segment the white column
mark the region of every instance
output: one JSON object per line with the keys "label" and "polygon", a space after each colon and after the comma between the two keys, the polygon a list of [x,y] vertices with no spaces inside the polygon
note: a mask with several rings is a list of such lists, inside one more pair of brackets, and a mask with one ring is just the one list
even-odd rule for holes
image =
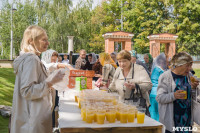
{"label": "white column", "polygon": [[73,53],[73,40],[74,36],[67,36],[68,38],[68,53],[69,55],[71,50]]}

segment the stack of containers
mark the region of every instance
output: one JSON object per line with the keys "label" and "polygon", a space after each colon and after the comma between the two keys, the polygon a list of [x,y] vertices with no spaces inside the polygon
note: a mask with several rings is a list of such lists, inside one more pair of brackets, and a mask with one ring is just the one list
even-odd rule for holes
{"label": "stack of containers", "polygon": [[105,122],[114,123],[117,121],[120,121],[120,123],[133,123],[135,118],[137,118],[137,123],[141,124],[144,123],[144,119],[145,115],[144,113],[140,113],[138,112],[136,107],[132,105],[127,105],[123,103],[118,102],[116,98],[116,96],[111,93],[108,93],[104,91],[87,90],[81,91],[78,96],[75,96],[75,101],[78,102],[79,107],[81,110],[81,116],[84,122],[91,123],[95,122],[99,124],[104,124]]}

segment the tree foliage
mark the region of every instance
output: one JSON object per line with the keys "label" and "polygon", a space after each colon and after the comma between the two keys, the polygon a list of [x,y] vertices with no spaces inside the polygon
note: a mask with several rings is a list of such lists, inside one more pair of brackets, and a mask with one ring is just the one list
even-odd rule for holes
{"label": "tree foliage", "polygon": [[[57,50],[55,51],[66,53],[68,46],[68,40],[67,36],[74,36],[74,52],[77,52],[81,49],[86,49],[87,52],[92,52],[99,53],[104,51],[104,38],[101,36],[107,32],[120,31],[121,29],[121,16],[122,14],[123,26],[123,31],[134,33],[133,42],[133,48],[137,50],[140,53],[145,53],[149,52],[149,41],[147,36],[151,34],[164,33],[169,33],[176,34],[180,37],[176,40],[177,47],[177,51],[181,51],[184,50],[196,56],[200,51],[200,5],[199,0],[181,0],[178,2],[174,0],[110,0],[102,2],[102,3],[94,8],[92,8],[93,0],[80,0],[76,7],[73,6],[73,0],[25,0],[27,1],[16,0],[14,2],[14,6],[17,10],[13,12],[13,34],[15,54],[19,56],[20,46],[20,42],[22,38],[24,30],[30,25],[36,24],[43,27],[47,31],[49,38],[50,48]],[[9,58],[10,48],[11,14],[11,4],[8,3],[8,0],[4,0],[3,7],[0,13],[0,41],[2,45],[3,51],[0,49],[1,58]]]}

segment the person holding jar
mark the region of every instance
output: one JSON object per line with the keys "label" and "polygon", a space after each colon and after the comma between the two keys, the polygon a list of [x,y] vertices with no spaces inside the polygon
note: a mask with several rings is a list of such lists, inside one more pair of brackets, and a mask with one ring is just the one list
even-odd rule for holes
{"label": "person holding jar", "polygon": [[122,102],[126,99],[129,99],[133,88],[134,89],[135,89],[137,83],[140,86],[141,90],[143,96],[146,101],[147,107],[151,106],[150,105],[149,96],[148,91],[151,89],[152,85],[150,78],[143,66],[133,63],[132,64],[131,58],[131,54],[130,52],[126,50],[123,50],[118,53],[117,58],[119,65],[119,67],[117,68],[112,81],[109,87],[109,91],[112,92],[118,92],[119,94],[119,98]]}
{"label": "person holding jar", "polygon": [[196,81],[192,83],[190,79],[190,69],[191,71],[193,61],[191,56],[187,53],[185,52],[181,52],[174,55],[171,61],[171,68],[163,73],[160,77],[159,80],[157,90],[157,94],[156,99],[158,103],[159,117],[159,121],[165,125],[166,129],[166,133],[177,132],[172,129],[178,127],[184,128],[184,133],[187,132],[186,130],[192,127],[193,123],[192,106],[192,99],[191,92],[192,94],[192,89],[194,89],[198,86],[199,82],[197,81]]}

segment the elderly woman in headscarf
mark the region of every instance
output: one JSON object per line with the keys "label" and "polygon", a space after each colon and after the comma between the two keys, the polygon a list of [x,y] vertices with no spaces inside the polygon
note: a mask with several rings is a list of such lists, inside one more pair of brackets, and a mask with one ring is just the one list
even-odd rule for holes
{"label": "elderly woman in headscarf", "polygon": [[144,58],[145,64],[149,72],[151,73],[152,66],[153,62],[153,58],[152,58],[151,54],[148,53],[144,55]]}
{"label": "elderly woman in headscarf", "polygon": [[84,70],[92,70],[93,65],[96,63],[97,59],[96,54],[94,53],[92,53],[88,55],[88,62],[87,60],[85,67],[84,65]]}
{"label": "elderly woman in headscarf", "polygon": [[192,99],[191,92],[192,94],[192,89],[194,89],[198,86],[199,82],[198,81],[192,82],[191,83],[190,71],[192,67],[193,61],[192,57],[187,53],[185,52],[181,52],[174,55],[171,61],[171,69],[170,69],[166,71],[160,76],[157,89],[157,94],[156,99],[158,103],[159,114],[159,118],[160,122],[164,124],[166,128],[166,133],[170,133],[175,131],[173,130],[179,128],[183,129],[183,132],[191,132],[187,130],[192,127],[193,123],[192,104]]}
{"label": "elderly woman in headscarf", "polygon": [[96,62],[92,67],[92,70],[94,70],[96,75],[98,77],[93,77],[93,80],[97,81],[99,78],[97,75],[100,74],[98,75],[102,75],[102,67],[103,67],[100,62],[98,58]]}
{"label": "elderly woman in headscarf", "polygon": [[119,65],[117,59],[117,53],[116,52],[112,52],[110,55],[113,60],[116,64],[118,67]]}
{"label": "elderly woman in headscarf", "polygon": [[150,97],[150,101],[151,105],[149,109],[149,110],[151,117],[152,118],[158,121],[159,121],[158,102],[157,104],[156,98],[157,92],[158,80],[160,76],[167,68],[167,66],[166,57],[164,53],[162,53],[158,56],[157,56],[154,62],[152,70],[151,81],[153,85],[151,90]]}
{"label": "elderly woman in headscarf", "polygon": [[42,62],[45,66],[47,70],[48,75],[49,74],[56,70],[56,69],[68,67],[69,69],[73,69],[73,67],[71,65],[63,63],[58,63],[58,53],[54,50],[50,49],[42,53],[41,60]]}
{"label": "elderly woman in headscarf", "polygon": [[148,69],[144,63],[137,59],[138,57],[137,56],[137,52],[134,50],[129,51],[131,54],[131,59],[132,63],[135,63],[144,67],[150,78],[150,71],[148,71]]}
{"label": "elderly woman in headscarf", "polygon": [[[56,70],[60,68],[62,68],[69,67],[67,68],[72,69],[74,68],[70,65],[66,63],[58,63],[58,53],[54,50],[50,49],[42,53],[41,61],[42,61],[47,71],[48,75],[55,71]],[[57,89],[56,92],[52,87],[52,92],[51,90],[52,96],[53,106],[52,110],[53,108],[52,118],[53,116],[53,128],[55,125],[55,114],[54,110],[57,105],[58,107],[59,96],[58,98],[58,93]]]}
{"label": "elderly woman in headscarf", "polygon": [[112,81],[115,71],[115,70],[117,67],[116,63],[112,60],[111,56],[107,53],[100,53],[99,56],[99,60],[101,65],[103,66],[102,71],[102,75],[98,74],[95,74],[96,77],[100,77],[102,78],[101,85],[101,86],[105,86],[108,87],[110,82]]}

